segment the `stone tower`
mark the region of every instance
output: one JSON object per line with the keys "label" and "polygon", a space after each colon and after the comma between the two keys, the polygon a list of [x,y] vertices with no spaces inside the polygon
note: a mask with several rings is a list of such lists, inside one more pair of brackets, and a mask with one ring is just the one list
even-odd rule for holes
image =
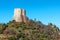
{"label": "stone tower", "polygon": [[24,9],[16,8],[14,10],[14,15],[13,20],[15,20],[17,22],[27,22],[26,11]]}

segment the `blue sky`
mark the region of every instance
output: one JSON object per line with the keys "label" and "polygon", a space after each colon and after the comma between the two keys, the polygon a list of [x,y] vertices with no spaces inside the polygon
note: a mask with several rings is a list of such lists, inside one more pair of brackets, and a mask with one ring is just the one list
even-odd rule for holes
{"label": "blue sky", "polygon": [[45,24],[52,23],[56,25],[60,28],[60,0],[0,0],[0,23],[6,23],[10,21],[11,20],[12,20],[14,13],[14,8],[22,8],[26,10],[26,13],[29,18],[29,19],[33,19],[36,18],[36,20],[40,20],[41,22]]}

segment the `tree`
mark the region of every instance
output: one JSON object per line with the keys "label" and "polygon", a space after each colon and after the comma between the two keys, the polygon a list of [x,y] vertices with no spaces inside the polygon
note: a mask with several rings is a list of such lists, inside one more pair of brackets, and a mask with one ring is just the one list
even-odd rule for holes
{"label": "tree", "polygon": [[52,26],[54,24],[51,23],[47,24]]}

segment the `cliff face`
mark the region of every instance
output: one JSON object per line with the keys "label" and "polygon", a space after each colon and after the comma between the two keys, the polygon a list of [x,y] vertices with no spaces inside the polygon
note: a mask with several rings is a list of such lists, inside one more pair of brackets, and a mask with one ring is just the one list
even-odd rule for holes
{"label": "cliff face", "polygon": [[13,20],[15,20],[17,22],[27,22],[26,11],[24,9],[16,8],[14,10],[14,15]]}

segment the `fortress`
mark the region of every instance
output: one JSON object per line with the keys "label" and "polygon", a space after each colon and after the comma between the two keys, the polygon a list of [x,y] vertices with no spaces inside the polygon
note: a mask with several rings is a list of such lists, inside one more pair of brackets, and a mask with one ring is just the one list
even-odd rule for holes
{"label": "fortress", "polygon": [[24,9],[16,8],[14,9],[14,13],[13,20],[15,20],[17,22],[27,22],[26,11]]}

